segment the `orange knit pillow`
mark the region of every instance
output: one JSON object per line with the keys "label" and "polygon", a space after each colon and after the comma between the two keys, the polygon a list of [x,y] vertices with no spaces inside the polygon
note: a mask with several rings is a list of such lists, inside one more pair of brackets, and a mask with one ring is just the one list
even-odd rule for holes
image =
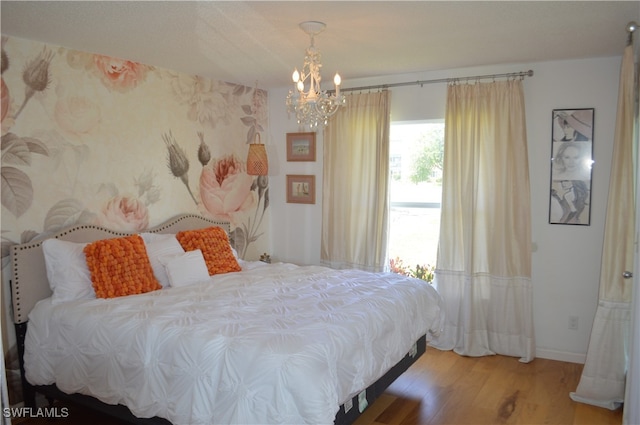
{"label": "orange knit pillow", "polygon": [[210,275],[239,271],[241,268],[232,252],[228,237],[224,229],[217,227],[210,227],[208,228],[177,232],[176,238],[186,252],[198,249],[202,251],[209,274]]}
{"label": "orange knit pillow", "polygon": [[147,254],[143,239],[138,234],[125,237],[101,240],[88,244],[84,249],[87,264],[89,269],[94,290],[97,298],[110,298],[143,293],[163,288],[155,277]]}

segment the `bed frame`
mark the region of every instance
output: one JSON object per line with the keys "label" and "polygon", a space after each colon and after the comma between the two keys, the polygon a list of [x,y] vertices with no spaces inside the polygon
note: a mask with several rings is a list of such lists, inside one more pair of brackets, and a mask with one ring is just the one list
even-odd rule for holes
{"label": "bed frame", "polygon": [[[142,424],[169,424],[168,420],[161,418],[139,418],[134,416],[127,407],[120,405],[110,405],[88,396],[80,394],[67,394],[59,390],[55,384],[44,386],[33,386],[25,379],[24,362],[24,347],[29,314],[38,301],[50,297],[52,293],[47,280],[45,263],[41,244],[45,239],[54,238],[74,242],[87,242],[130,235],[132,232],[113,231],[97,225],[75,225],[68,228],[24,244],[11,246],[11,288],[13,316],[16,334],[24,401],[26,407],[36,407],[36,393],[42,393],[51,404],[55,400],[67,401],[90,408],[131,423]],[[359,396],[355,396],[351,402],[340,407],[334,422],[339,425],[352,423],[368,405],[372,404],[398,376],[408,369],[426,350],[426,337],[422,336],[417,342],[415,347],[397,364]],[[195,214],[182,214],[145,231],[155,233],[170,233],[213,226],[220,226],[230,233],[230,223],[214,220]]]}

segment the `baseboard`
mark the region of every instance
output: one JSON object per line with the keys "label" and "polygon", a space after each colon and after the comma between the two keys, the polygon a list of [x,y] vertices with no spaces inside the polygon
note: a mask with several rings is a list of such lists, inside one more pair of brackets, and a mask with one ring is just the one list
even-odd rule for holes
{"label": "baseboard", "polygon": [[559,361],[582,364],[586,363],[586,354],[561,351],[549,349],[540,348],[536,348],[536,357],[541,358]]}

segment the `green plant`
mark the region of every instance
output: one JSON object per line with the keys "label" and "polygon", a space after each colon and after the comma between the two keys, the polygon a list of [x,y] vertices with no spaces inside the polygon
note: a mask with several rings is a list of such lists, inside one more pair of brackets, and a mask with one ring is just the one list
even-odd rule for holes
{"label": "green plant", "polygon": [[420,279],[425,281],[429,283],[433,282],[435,274],[435,267],[429,264],[423,265],[417,264],[414,269],[404,265],[403,261],[398,257],[390,260],[390,270],[395,273]]}
{"label": "green plant", "polygon": [[428,264],[423,266],[418,264],[415,269],[410,269],[410,274],[411,276],[425,281],[431,283],[434,279],[435,267]]}

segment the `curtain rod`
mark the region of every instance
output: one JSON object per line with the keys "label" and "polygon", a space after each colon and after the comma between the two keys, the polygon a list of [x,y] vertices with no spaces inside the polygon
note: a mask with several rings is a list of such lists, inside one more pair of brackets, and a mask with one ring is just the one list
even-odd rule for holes
{"label": "curtain rod", "polygon": [[[519,72],[498,74],[482,75],[463,77],[446,78],[427,80],[421,80],[410,82],[395,83],[347,88],[340,88],[341,93],[342,92],[363,90],[382,89],[386,89],[394,87],[416,85],[420,85],[436,83],[450,83],[465,80],[495,79],[496,78],[519,78],[530,77],[534,74],[533,70]],[[330,90],[327,92],[335,92],[335,90]]]}

